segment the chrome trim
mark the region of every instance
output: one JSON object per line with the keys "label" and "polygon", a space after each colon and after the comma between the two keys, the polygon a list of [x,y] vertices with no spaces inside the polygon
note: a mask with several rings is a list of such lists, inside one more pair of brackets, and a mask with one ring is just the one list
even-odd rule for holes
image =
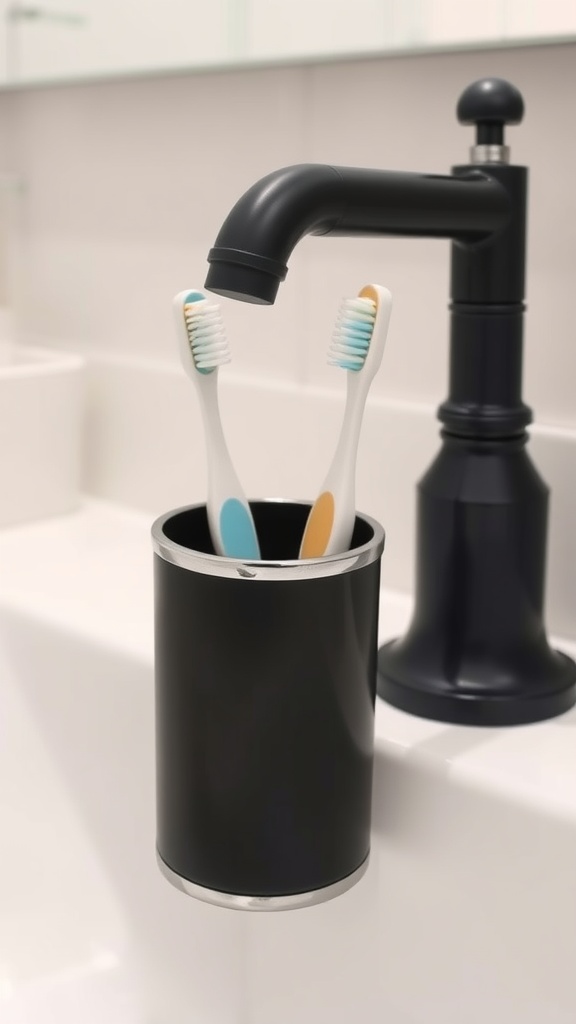
{"label": "chrome trim", "polygon": [[493,163],[508,164],[510,161],[510,149],[508,146],[499,144],[481,144],[470,147],[470,159],[472,164],[480,164]]}
{"label": "chrome trim", "polygon": [[253,896],[228,893],[203,887],[182,877],[168,867],[157,850],[157,862],[161,872],[170,883],[183,893],[204,902],[229,909],[257,912],[266,912],[298,909],[318,905],[334,898],[344,893],[354,886],[366,872],[369,861],[369,854],[358,868],[353,873],[334,883],[322,888],[301,893],[279,896]]}
{"label": "chrome trim", "polygon": [[[311,559],[269,561],[249,561],[221,556],[193,550],[169,540],[163,533],[165,523],[174,516],[186,511],[203,507],[203,502],[173,510],[156,519],[152,526],[153,551],[166,561],[185,569],[199,573],[224,578],[271,581],[312,579],[342,574],[359,569],[379,559],[384,548],[384,530],[377,521],[366,515],[358,514],[372,529],[374,534],[371,540],[360,547],[338,554]],[[260,499],[276,503],[300,504],[310,506],[309,502],[280,499]]]}

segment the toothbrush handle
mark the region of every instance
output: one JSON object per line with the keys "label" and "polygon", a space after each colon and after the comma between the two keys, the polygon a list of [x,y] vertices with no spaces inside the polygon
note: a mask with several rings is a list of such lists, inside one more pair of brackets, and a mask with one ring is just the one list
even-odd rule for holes
{"label": "toothbrush handle", "polygon": [[306,525],[300,549],[300,558],[312,558],[343,552],[349,547],[353,531],[355,518],[355,482],[357,453],[363,415],[369,383],[361,376],[348,370],[348,383],[345,412],[339,438],[333,458],[319,495],[311,509]]}
{"label": "toothbrush handle", "polygon": [[256,532],[251,511],[230,456],[223,431],[217,400],[217,372],[215,371],[200,389],[200,395],[205,431],[208,477],[207,513],[211,536],[217,554],[232,557],[259,560],[261,556]]}

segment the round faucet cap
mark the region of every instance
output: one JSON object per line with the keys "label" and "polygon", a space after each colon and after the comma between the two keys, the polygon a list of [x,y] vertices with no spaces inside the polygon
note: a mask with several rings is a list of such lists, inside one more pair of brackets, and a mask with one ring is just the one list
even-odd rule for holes
{"label": "round faucet cap", "polygon": [[474,82],[464,90],[457,104],[457,117],[461,124],[477,124],[477,145],[502,145],[504,141],[504,124],[520,124],[524,114],[524,102],[521,94],[517,88],[506,80],[498,78],[486,78]]}

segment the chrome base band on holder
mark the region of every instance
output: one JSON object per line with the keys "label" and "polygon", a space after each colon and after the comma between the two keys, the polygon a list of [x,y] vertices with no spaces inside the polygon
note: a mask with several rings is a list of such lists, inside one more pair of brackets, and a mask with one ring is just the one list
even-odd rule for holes
{"label": "chrome base band on holder", "polygon": [[229,909],[256,912],[266,912],[292,910],[315,906],[328,901],[348,891],[364,876],[369,863],[369,854],[361,864],[353,873],[334,883],[315,890],[294,894],[274,896],[254,896],[229,893],[210,889],[199,885],[179,875],[168,866],[157,850],[157,863],[164,877],[178,890],[203,902]]}

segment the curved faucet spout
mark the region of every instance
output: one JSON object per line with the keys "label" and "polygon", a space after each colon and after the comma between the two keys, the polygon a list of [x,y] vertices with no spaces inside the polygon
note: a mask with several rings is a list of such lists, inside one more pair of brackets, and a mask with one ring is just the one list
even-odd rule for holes
{"label": "curved faucet spout", "polygon": [[250,302],[269,304],[274,303],[280,282],[286,277],[288,259],[295,245],[305,234],[358,235],[391,235],[448,238],[465,243],[476,243],[501,228],[510,216],[510,201],[506,190],[492,177],[470,167],[459,176],[396,172],[315,164],[301,164],[283,168],[268,175],[253,185],[239,200],[228,215],[208,256],[210,267],[205,286],[214,293]]}

